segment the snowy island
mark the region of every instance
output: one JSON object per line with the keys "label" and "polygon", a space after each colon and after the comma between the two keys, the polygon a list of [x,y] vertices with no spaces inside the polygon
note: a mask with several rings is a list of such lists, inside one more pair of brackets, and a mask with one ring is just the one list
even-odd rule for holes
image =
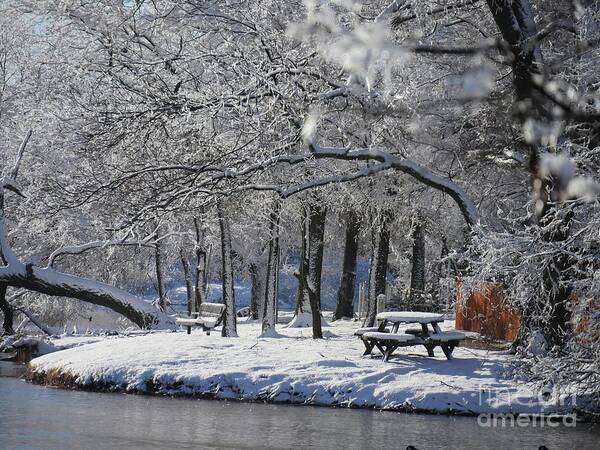
{"label": "snowy island", "polygon": [[[569,412],[543,397],[534,385],[515,381],[511,366],[513,357],[505,353],[460,347],[455,350],[453,360],[448,361],[438,348],[436,358],[428,358],[425,349],[414,347],[400,348],[388,363],[383,363],[380,354],[375,351],[373,356],[363,357],[364,345],[353,333],[359,322],[342,320],[325,327],[325,339],[312,340],[310,328],[279,328],[280,337],[259,338],[260,324],[242,323],[238,325],[239,338],[227,339],[214,332],[209,337],[198,330],[189,335],[184,332],[157,332],[129,337],[62,337],[52,341],[55,346],[74,347],[35,358],[30,364],[29,377],[38,383],[80,389],[251,401],[454,414],[473,415],[484,413],[551,414]],[[453,321],[445,321],[442,328],[453,328]]]}

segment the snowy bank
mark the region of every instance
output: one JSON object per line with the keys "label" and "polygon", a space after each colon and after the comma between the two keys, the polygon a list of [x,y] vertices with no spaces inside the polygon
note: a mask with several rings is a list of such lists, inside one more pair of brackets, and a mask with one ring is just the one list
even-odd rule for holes
{"label": "snowy bank", "polygon": [[258,401],[263,401],[457,414],[508,413],[531,414],[569,412],[556,406],[550,397],[543,397],[530,385],[516,381],[507,374],[512,359],[509,355],[465,348],[456,348],[453,361],[447,361],[440,350],[436,358],[427,358],[425,349],[419,347],[401,348],[390,362],[383,363],[379,354],[374,357],[362,357],[363,344],[351,334],[357,326],[356,322],[343,321],[332,323],[323,340],[312,340],[310,329],[279,328],[282,338],[257,338],[260,332],[257,324],[243,324],[239,326],[240,338],[222,338],[217,334],[156,332],[143,336],[114,338],[75,347],[36,358],[30,363],[29,376],[36,382],[75,388]]}

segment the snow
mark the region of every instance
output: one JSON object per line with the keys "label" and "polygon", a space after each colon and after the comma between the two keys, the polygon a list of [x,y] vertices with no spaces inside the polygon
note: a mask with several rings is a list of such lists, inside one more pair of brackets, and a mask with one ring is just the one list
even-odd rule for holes
{"label": "snow", "polygon": [[298,314],[295,314],[292,319],[287,325],[287,328],[297,328],[312,327],[312,313],[303,311]]}
{"label": "snow", "polygon": [[377,314],[377,320],[386,320],[394,322],[417,323],[425,324],[433,322],[439,322],[443,320],[443,314],[438,314],[422,312],[417,312],[403,311],[401,312],[384,312]]}
{"label": "snow", "polygon": [[[312,327],[312,313],[304,311],[294,315],[286,327],[289,328],[301,328]],[[321,326],[326,327],[330,326],[323,316],[321,318]]]}
{"label": "snow", "polygon": [[466,336],[464,333],[455,331],[445,331],[447,332],[435,333],[432,334],[428,337],[432,340],[442,342],[446,342],[456,340],[464,340]]}
{"label": "snow", "polygon": [[199,324],[196,318],[177,318],[176,320],[176,324],[180,326],[195,326]]}
{"label": "snow", "polygon": [[382,340],[386,340],[402,342],[407,342],[415,339],[415,336],[410,334],[401,334],[381,332],[367,332],[363,334],[363,337],[377,339]]}
{"label": "snow", "polygon": [[[259,323],[243,323],[239,325],[240,338],[221,338],[217,333],[207,336],[201,332],[185,333],[154,332],[133,337],[114,337],[36,358],[30,363],[34,372],[41,373],[55,369],[72,374],[80,386],[110,386],[126,392],[155,392],[164,394],[209,396],[217,398],[406,410],[421,410],[471,414],[488,412],[535,413],[554,412],[556,407],[547,403],[531,385],[515,381],[508,373],[513,356],[459,347],[454,352],[454,359],[449,361],[438,351],[435,358],[428,358],[423,347],[407,347],[396,350],[398,355],[385,364],[377,351],[371,356],[363,357],[364,345],[354,334],[358,321],[334,321],[322,340],[311,340],[312,330],[301,328],[280,328],[277,337],[258,338],[261,330]],[[452,328],[453,322],[445,321],[443,329]],[[61,346],[61,338],[54,345]]]}
{"label": "snow", "polygon": [[364,328],[359,328],[354,331],[354,335],[357,336],[361,336],[365,333],[370,332],[375,332],[379,330],[379,327],[362,327]]}

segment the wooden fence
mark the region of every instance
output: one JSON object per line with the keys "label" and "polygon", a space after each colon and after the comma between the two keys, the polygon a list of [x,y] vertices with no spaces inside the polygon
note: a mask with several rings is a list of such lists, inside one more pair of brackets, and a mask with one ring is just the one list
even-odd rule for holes
{"label": "wooden fence", "polygon": [[518,336],[520,325],[520,314],[516,311],[509,308],[504,299],[502,286],[495,283],[483,283],[465,298],[464,288],[461,280],[456,281],[455,325],[456,329],[477,332],[486,337],[508,341],[514,340]]}

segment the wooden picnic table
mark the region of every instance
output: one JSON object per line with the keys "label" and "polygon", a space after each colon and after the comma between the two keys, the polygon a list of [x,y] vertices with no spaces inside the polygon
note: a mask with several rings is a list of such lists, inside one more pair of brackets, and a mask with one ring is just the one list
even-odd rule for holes
{"label": "wooden picnic table", "polygon": [[436,333],[442,331],[438,324],[439,322],[443,322],[444,318],[442,314],[429,313],[425,312],[403,311],[399,311],[397,312],[384,312],[377,314],[376,319],[385,323],[393,323],[391,333],[396,333],[398,330],[400,325],[404,323],[417,323],[421,325],[422,333],[429,334],[427,326],[429,323]]}
{"label": "wooden picnic table", "polygon": [[[423,345],[427,350],[428,356],[433,357],[435,347],[440,345],[446,357],[450,360],[454,348],[465,338],[465,334],[454,331],[443,332],[438,324],[443,321],[445,317],[441,314],[407,311],[400,311],[396,312],[382,312],[377,315],[377,320],[381,323],[378,327],[359,329],[356,334],[361,337],[366,348],[364,355],[370,354],[375,346],[384,354],[384,361],[387,361],[395,349],[406,346]],[[400,324],[419,323],[420,328],[408,329],[403,333],[398,333]],[[388,332],[386,328],[390,323],[392,329]]]}

